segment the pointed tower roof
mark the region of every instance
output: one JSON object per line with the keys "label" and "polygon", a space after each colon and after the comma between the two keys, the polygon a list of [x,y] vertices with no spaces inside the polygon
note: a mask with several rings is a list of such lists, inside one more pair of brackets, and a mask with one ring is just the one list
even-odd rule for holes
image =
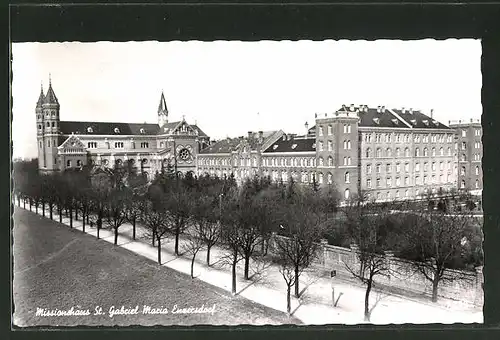
{"label": "pointed tower roof", "polygon": [[59,105],[57,98],[52,88],[50,76],[49,77],[49,86],[48,91],[46,95],[44,100],[44,104],[54,104]]}
{"label": "pointed tower roof", "polygon": [[41,108],[41,107],[44,102],[45,96],[43,90],[43,82],[41,85],[41,90],[39,98],[37,102],[37,106],[35,107],[40,108]]}
{"label": "pointed tower roof", "polygon": [[160,102],[158,109],[158,115],[163,114],[168,115],[168,111],[167,107],[166,102],[163,91],[162,90]]}

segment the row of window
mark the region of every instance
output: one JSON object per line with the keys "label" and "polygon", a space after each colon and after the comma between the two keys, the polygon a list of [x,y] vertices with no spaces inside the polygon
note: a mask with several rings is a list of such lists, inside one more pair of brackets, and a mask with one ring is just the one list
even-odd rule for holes
{"label": "row of window", "polygon": [[[47,118],[53,117],[51,118],[56,118],[56,112],[53,110],[49,111],[47,111],[45,115],[46,119]],[[37,120],[41,120],[42,119],[42,115],[40,114],[39,113],[37,117],[39,119]]]}
{"label": "row of window", "polygon": [[[474,129],[474,135],[477,136],[481,136],[481,129],[476,129],[478,128]],[[461,132],[462,137],[466,137],[467,135],[467,129],[462,129]]]}
{"label": "row of window", "polygon": [[[452,176],[449,173],[445,178],[444,174],[439,176],[439,182],[437,182],[438,177],[434,175],[430,176],[430,183],[429,180],[429,176],[425,175],[421,177],[422,176],[415,176],[415,185],[419,185],[436,184],[440,183],[442,184],[447,183],[451,183],[454,181]],[[385,185],[386,188],[390,188],[394,186],[396,187],[407,186],[411,185],[410,181],[410,177],[404,177],[403,182],[401,182],[401,177],[396,177],[394,182],[392,177],[387,177]],[[382,178],[375,178],[375,188],[382,188]],[[367,177],[366,182],[366,187],[371,190],[373,187],[372,179]]]}
{"label": "row of window", "polygon": [[[429,143],[429,138],[432,143],[445,143],[445,139],[447,143],[453,142],[454,136],[451,134],[414,134],[413,137],[414,142],[417,143],[423,142],[424,143]],[[371,143],[373,139],[377,143],[382,143],[382,141],[389,143],[393,141],[393,133],[363,133],[363,140],[368,143]],[[394,138],[395,142],[400,143],[410,143],[410,134],[406,134],[394,133]]]}
{"label": "row of window", "polygon": [[[57,127],[57,123],[54,121],[50,122],[46,122],[45,126],[47,127],[45,128],[51,128],[49,127],[55,128]],[[42,130],[42,124],[38,124],[38,130]]]}
{"label": "row of window", "polygon": [[[466,172],[466,167],[464,166],[463,165],[460,169],[460,175],[462,176],[466,176],[467,170]],[[475,176],[476,175],[480,175],[480,171],[481,171],[479,166],[475,166],[474,169]]]}
{"label": "row of window", "polygon": [[[351,125],[349,124],[344,124],[343,127],[343,133],[351,133]],[[327,128],[327,135],[331,136],[332,134],[333,136],[333,127],[332,125],[328,125]],[[324,134],[324,129],[322,125],[318,126],[318,134],[319,136],[323,136]]]}
{"label": "row of window", "polygon": [[[87,148],[90,149],[94,149],[98,148],[98,143],[96,142],[87,142]],[[114,142],[114,148],[119,149],[123,149],[124,147],[124,142]],[[140,144],[140,148],[149,148],[149,142],[141,142]],[[132,148],[135,148],[135,143],[132,142]],[[109,148],[109,145],[106,146]]]}
{"label": "row of window", "polygon": [[[392,173],[393,164],[388,163],[385,168],[385,173]],[[367,163],[366,168],[366,173],[371,175],[372,171],[372,165]],[[424,161],[423,166],[423,171],[426,172],[429,170],[429,163]],[[410,163],[404,163],[404,172],[410,172]],[[375,168],[377,174],[380,174],[382,165],[376,163]],[[396,173],[401,172],[401,163],[396,163],[395,167]],[[414,170],[416,172],[420,172],[420,163],[415,163]],[[445,170],[445,162],[439,162],[439,170]],[[436,162],[431,162],[431,171],[435,171],[437,170],[436,166]],[[448,160],[447,165],[447,170],[452,170],[452,162]]]}
{"label": "row of window", "polygon": [[[396,148],[393,156],[392,148],[387,148],[383,154],[382,148],[376,148],[375,158],[388,157],[398,157],[403,156],[400,148]],[[416,157],[429,157],[429,150],[425,146],[421,155],[419,148],[415,148],[414,155]],[[371,158],[373,157],[371,148],[367,148],[365,152],[365,158]],[[405,147],[404,152],[404,157],[410,157],[410,149]],[[432,146],[431,151],[431,157],[436,157],[436,148]],[[452,156],[452,151],[451,146],[447,148],[446,156]],[[439,150],[439,156],[445,156],[445,152],[443,146]]]}

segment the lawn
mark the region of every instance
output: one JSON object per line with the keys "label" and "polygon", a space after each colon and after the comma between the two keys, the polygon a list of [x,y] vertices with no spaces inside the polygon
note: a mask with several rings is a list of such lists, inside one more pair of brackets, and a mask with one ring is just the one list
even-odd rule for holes
{"label": "lawn", "polygon": [[[48,219],[17,208],[14,217],[14,287],[14,324],[18,326],[69,326],[86,325],[90,326],[167,325],[227,325],[250,324],[254,325],[273,324],[299,324],[298,320],[283,313],[252,302],[239,296],[233,296],[228,292],[162,266],[120,247],[115,246]],[[37,309],[47,311],[89,310],[90,315],[54,316],[41,316],[36,314]],[[214,312],[200,313],[171,313],[175,309],[203,307]],[[118,309],[137,309],[137,314],[110,316],[109,312],[111,307]],[[144,307],[167,310],[168,314],[142,314]],[[103,312],[99,315],[94,315],[96,309]]]}

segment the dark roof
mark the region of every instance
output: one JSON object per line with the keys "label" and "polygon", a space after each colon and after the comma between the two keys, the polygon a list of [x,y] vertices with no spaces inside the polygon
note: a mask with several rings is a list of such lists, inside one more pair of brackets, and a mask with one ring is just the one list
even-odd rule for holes
{"label": "dark roof", "polygon": [[[252,132],[248,139],[248,135],[244,139],[243,137],[235,138],[227,138],[223,140],[216,142],[200,151],[200,154],[227,153],[229,153],[236,150],[242,141],[246,141],[250,147],[251,150],[256,150],[259,144],[258,141],[258,132]],[[279,131],[266,131],[262,133],[263,140],[261,145],[264,145],[271,139],[276,136]]]}
{"label": "dark roof", "polygon": [[[169,131],[165,132],[164,128],[165,129],[166,128],[169,130],[175,129],[182,121],[177,121],[175,122],[169,122],[163,125],[161,129],[158,127],[159,134],[169,133]],[[198,135],[203,137],[207,137],[206,133],[203,132],[198,126],[194,124],[190,124],[186,123],[187,124],[193,128],[193,129],[198,130]]]}
{"label": "dark roof", "polygon": [[165,96],[164,98],[164,94],[162,91],[161,95],[160,102],[158,109],[158,114],[168,114],[168,109],[166,103]]}
{"label": "dark roof", "polygon": [[[94,122],[72,121],[60,121],[60,127],[61,133],[67,135],[73,134],[92,135],[154,135],[166,133],[162,128],[161,130],[158,124],[146,123],[130,123],[108,122]],[[164,128],[173,129],[182,122],[179,121],[177,122],[171,122],[164,125]],[[190,125],[194,129],[198,129],[198,136],[207,136],[197,125]],[[115,128],[118,128],[119,133],[115,133]],[[144,133],[141,133],[141,129],[144,129]],[[87,129],[90,127],[92,132]]]}
{"label": "dark roof", "polygon": [[[431,118],[418,110],[412,110],[411,114],[408,109],[404,114],[400,109],[385,108],[385,111],[381,110],[380,113],[378,108],[371,108],[364,106],[363,108],[355,107],[354,110],[358,112],[360,118],[359,127],[366,127],[403,128],[410,129],[409,124],[413,128],[438,129],[449,129],[449,127]],[[349,106],[344,106],[336,112],[351,112]],[[315,125],[308,130],[308,135],[315,136]],[[427,124],[423,122],[427,120]]]}
{"label": "dark roof", "polygon": [[44,102],[45,98],[44,91],[43,93],[43,88],[42,86],[39,98],[37,102],[37,106],[35,107],[40,108]]}
{"label": "dark roof", "polygon": [[44,104],[55,104],[59,105],[57,98],[52,88],[51,83],[49,83],[49,88],[44,100]]}
{"label": "dark roof", "polygon": [[306,138],[302,136],[298,137],[294,137],[289,139],[284,140],[281,138],[274,143],[269,146],[263,153],[284,152],[315,152],[316,150],[314,146],[315,142],[315,138]]}
{"label": "dark roof", "polygon": [[[405,110],[405,114],[401,109],[392,109],[393,111],[404,119],[415,128],[428,128],[445,129],[449,129],[449,127],[428,116],[424,114],[418,110],[414,110],[410,113],[408,109]],[[426,120],[428,121],[428,125],[423,122]],[[414,122],[411,121],[414,120]]]}
{"label": "dark roof", "polygon": [[[76,134],[95,135],[157,135],[160,129],[158,124],[143,124],[129,123],[107,122],[93,122],[71,121],[60,121],[60,129],[62,133],[68,135],[72,133]],[[119,133],[115,133],[115,128],[119,128]],[[141,133],[141,129],[144,129],[144,133]],[[90,127],[92,132],[87,129]]]}

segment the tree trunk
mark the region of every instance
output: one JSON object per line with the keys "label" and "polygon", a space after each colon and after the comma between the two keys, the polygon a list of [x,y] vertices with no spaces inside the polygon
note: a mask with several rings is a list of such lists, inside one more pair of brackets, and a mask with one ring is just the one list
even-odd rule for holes
{"label": "tree trunk", "polygon": [[42,207],[42,216],[45,217],[45,203],[43,200],[41,205]]}
{"label": "tree trunk", "polygon": [[118,235],[118,227],[114,227],[114,245],[117,245]]}
{"label": "tree trunk", "polygon": [[82,212],[82,223],[83,231],[85,231],[85,223],[86,225],[85,220],[85,215],[86,209],[83,209]]}
{"label": "tree trunk", "polygon": [[439,279],[437,279],[437,274],[434,274],[434,278],[435,277],[432,282],[432,302],[437,302],[438,298],[438,291]]}
{"label": "tree trunk", "polygon": [[75,220],[78,220],[78,209],[75,209]]}
{"label": "tree trunk", "polygon": [[134,217],[132,221],[133,231],[133,240],[137,239],[136,238],[136,218]]}
{"label": "tree trunk", "polygon": [[155,244],[155,240],[156,234],[154,230],[153,229],[152,241],[152,245],[154,248]]}
{"label": "tree trunk", "polygon": [[32,201],[30,197],[29,202],[29,208],[31,212],[32,210]]}
{"label": "tree trunk", "polygon": [[35,213],[38,214],[38,203],[36,203],[35,206]]}
{"label": "tree trunk", "polygon": [[295,287],[295,297],[298,298],[300,297],[299,286],[299,270],[298,266],[296,266],[294,271],[295,279],[294,285]]}
{"label": "tree trunk", "polygon": [[249,266],[250,256],[246,255],[245,256],[244,272],[244,276],[245,280],[249,280]]}
{"label": "tree trunk", "polygon": [[50,203],[49,208],[50,219],[53,220],[53,205],[51,204]]}
{"label": "tree trunk", "polygon": [[237,256],[237,252],[234,252],[233,256],[232,271],[232,294],[235,295],[236,293],[236,272]]}
{"label": "tree trunk", "polygon": [[207,253],[206,260],[207,266],[210,266],[210,254],[211,246],[208,246],[207,244]]}
{"label": "tree trunk", "polygon": [[178,256],[179,256],[179,240],[180,228],[176,228],[175,243],[175,255]]}
{"label": "tree trunk", "polygon": [[60,209],[58,210],[59,218],[59,222],[62,223],[63,213],[62,209]]}
{"label": "tree trunk", "polygon": [[193,255],[191,263],[191,277],[193,280],[194,276],[194,264],[196,256],[196,252],[194,252]]}
{"label": "tree trunk", "polygon": [[89,223],[89,218],[90,212],[91,211],[87,212],[86,220],[88,221],[86,221],[88,225]]}
{"label": "tree trunk", "polygon": [[72,207],[70,207],[69,210],[70,227],[71,229],[73,226],[73,214]]}
{"label": "tree trunk", "polygon": [[17,196],[18,206],[21,207],[21,201],[20,196]]}
{"label": "tree trunk", "polygon": [[161,239],[162,238],[158,237],[158,264],[161,265]]}
{"label": "tree trunk", "polygon": [[23,208],[26,209],[26,201],[24,198],[23,203]]}
{"label": "tree trunk", "polygon": [[291,313],[291,285],[289,284],[287,284],[287,313],[290,317]]}
{"label": "tree trunk", "polygon": [[372,285],[372,280],[368,280],[365,296],[364,316],[364,318],[365,321],[370,321],[369,301],[369,296],[371,291]]}

